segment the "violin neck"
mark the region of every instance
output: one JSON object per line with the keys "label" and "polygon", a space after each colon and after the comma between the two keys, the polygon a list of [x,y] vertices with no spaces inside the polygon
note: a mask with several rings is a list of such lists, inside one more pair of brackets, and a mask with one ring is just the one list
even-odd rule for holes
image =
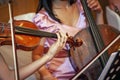
{"label": "violin neck", "polygon": [[16,25],[15,29],[15,33],[18,34],[30,35],[31,36],[43,37],[56,38],[57,38],[57,35],[54,33],[46,32],[38,30],[34,30],[29,28],[17,27]]}
{"label": "violin neck", "polygon": [[[18,34],[23,34],[32,36],[43,37],[56,38],[57,38],[57,35],[54,33],[46,32],[38,30],[28,28],[17,26],[15,26],[15,33]],[[0,23],[0,32],[1,34],[4,33],[5,29],[7,29],[10,33],[10,24],[8,23]],[[7,36],[2,36],[5,37]]]}

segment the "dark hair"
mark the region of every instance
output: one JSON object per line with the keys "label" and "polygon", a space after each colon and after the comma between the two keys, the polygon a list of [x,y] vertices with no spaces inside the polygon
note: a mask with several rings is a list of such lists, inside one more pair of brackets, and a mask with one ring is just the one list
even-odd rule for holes
{"label": "dark hair", "polygon": [[[54,20],[59,21],[57,22],[61,23],[60,19],[57,18],[53,12],[52,7],[52,1],[54,0],[39,0],[38,7],[36,11],[37,14],[42,8],[44,8],[50,17]],[[68,0],[69,4],[71,5],[77,1],[75,0]]]}

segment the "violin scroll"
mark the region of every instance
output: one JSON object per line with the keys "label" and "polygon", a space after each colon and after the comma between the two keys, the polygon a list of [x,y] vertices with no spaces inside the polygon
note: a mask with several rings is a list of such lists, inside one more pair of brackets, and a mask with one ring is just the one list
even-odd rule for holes
{"label": "violin scroll", "polygon": [[67,43],[69,43],[71,49],[73,46],[73,48],[78,47],[80,47],[83,43],[83,41],[79,38],[78,37],[75,41],[74,38],[72,36],[68,36],[68,34],[66,34],[68,37]]}

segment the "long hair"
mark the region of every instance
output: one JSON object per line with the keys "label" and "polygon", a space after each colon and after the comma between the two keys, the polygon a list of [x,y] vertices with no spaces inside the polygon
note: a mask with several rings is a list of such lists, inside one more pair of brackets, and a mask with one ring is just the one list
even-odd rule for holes
{"label": "long hair", "polygon": [[[39,0],[38,6],[36,12],[37,13],[43,8],[44,8],[50,17],[54,20],[60,23],[61,23],[60,19],[57,18],[53,12],[52,7],[52,1],[54,0]],[[68,3],[71,5],[77,1],[75,0],[68,0]]]}

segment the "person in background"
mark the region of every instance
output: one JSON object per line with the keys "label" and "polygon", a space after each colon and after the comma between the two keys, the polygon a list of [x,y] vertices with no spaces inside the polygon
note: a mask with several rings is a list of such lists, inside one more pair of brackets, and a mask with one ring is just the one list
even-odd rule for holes
{"label": "person in background", "polygon": [[[41,67],[47,62],[51,60],[56,54],[57,53],[64,47],[67,39],[67,36],[61,32],[57,33],[55,34],[57,34],[57,38],[58,38],[56,42],[55,43],[51,45],[50,49],[49,49],[47,53],[46,51],[46,55],[43,56],[39,59],[33,62],[32,63],[20,68],[19,70],[19,74],[20,80],[22,80],[26,78],[36,71]],[[0,53],[0,80],[15,80],[14,70],[10,70],[8,67],[8,66],[5,61],[2,55]]]}
{"label": "person in background", "polygon": [[115,11],[119,16],[120,14],[120,0],[108,0],[108,6],[109,6],[111,10]]}
{"label": "person in background", "polygon": [[[80,0],[39,0],[39,3],[37,11],[35,17],[33,18],[33,22],[40,30],[49,32],[54,33],[58,32],[60,30],[64,32],[64,33],[68,33],[69,36],[74,36],[80,31],[86,28],[88,24],[87,23],[86,17],[85,17],[83,8],[81,4]],[[43,66],[38,71],[40,75],[41,80],[70,80],[76,73],[76,67],[74,67],[74,62],[73,64],[71,59],[70,61],[70,58],[69,53],[70,47],[68,43],[66,43],[65,47],[50,61]],[[32,53],[33,61],[34,61],[42,57],[42,55],[44,55],[51,45],[55,40],[54,38],[42,38],[41,43],[40,41],[40,46],[43,46],[44,48],[42,52],[40,50],[39,52],[40,48],[39,45]],[[93,11],[95,11],[96,15],[96,23],[99,24],[104,24],[103,15],[103,11],[100,4],[98,0],[87,0],[88,7]],[[93,78],[92,78],[92,80],[97,80]]]}

